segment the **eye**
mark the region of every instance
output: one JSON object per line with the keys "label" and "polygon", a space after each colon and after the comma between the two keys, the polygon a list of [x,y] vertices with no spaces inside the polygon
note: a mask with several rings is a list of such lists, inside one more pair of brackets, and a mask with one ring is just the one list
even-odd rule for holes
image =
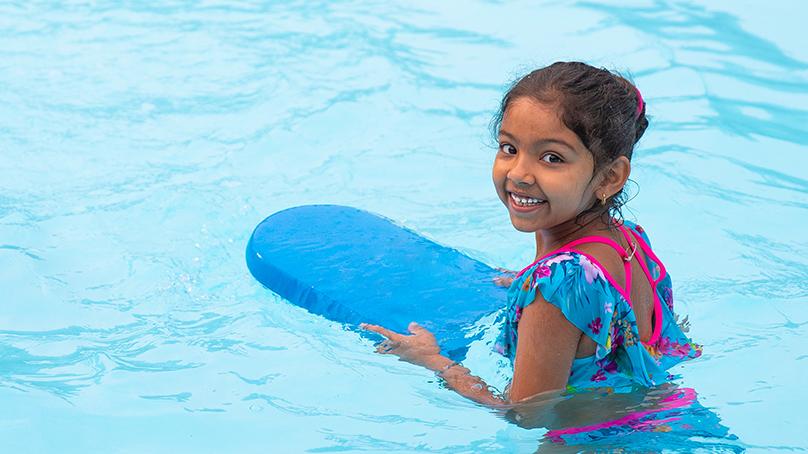
{"label": "eye", "polygon": [[548,153],[541,157],[542,162],[543,161],[551,164],[555,164],[564,162],[562,158],[557,155],[553,153]]}
{"label": "eye", "polygon": [[511,155],[515,155],[517,152],[516,148],[510,144],[506,143],[503,143],[499,145],[499,150],[506,154]]}

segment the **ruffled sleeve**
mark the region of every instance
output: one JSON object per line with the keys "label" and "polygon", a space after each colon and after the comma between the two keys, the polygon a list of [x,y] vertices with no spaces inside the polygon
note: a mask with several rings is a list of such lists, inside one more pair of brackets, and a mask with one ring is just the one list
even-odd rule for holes
{"label": "ruffled sleeve", "polygon": [[613,316],[616,302],[613,289],[600,268],[584,255],[573,252],[562,252],[557,254],[544,258],[526,269],[515,279],[508,291],[508,300],[507,324],[501,340],[501,352],[512,359],[515,354],[517,326],[523,310],[535,300],[537,292],[541,292],[544,299],[558,308],[567,319],[598,345],[596,356],[598,360],[608,353],[611,347],[609,330]]}

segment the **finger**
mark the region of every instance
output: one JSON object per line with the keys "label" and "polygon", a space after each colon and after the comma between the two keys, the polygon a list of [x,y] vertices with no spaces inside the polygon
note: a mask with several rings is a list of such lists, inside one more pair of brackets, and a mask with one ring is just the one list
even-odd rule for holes
{"label": "finger", "polygon": [[510,287],[513,281],[513,278],[507,277],[494,277],[493,280],[494,284],[499,286],[506,287]]}
{"label": "finger", "polygon": [[417,323],[413,321],[408,325],[408,329],[411,334],[418,334],[426,331],[426,329]]}
{"label": "finger", "polygon": [[393,353],[393,350],[397,348],[400,344],[398,342],[394,342],[389,340],[387,340],[380,343],[376,346],[376,353],[385,354],[389,354]]}
{"label": "finger", "polygon": [[375,332],[390,339],[392,339],[400,336],[400,334],[378,325],[368,324],[362,323],[359,327],[370,331]]}

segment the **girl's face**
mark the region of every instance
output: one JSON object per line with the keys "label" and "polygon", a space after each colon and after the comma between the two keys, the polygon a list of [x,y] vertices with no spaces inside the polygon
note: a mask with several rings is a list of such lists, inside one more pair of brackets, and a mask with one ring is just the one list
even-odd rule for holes
{"label": "girl's face", "polygon": [[541,230],[548,230],[574,220],[579,213],[591,206],[595,200],[594,159],[575,133],[566,127],[558,116],[554,106],[523,97],[513,100],[504,113],[499,135],[499,146],[493,166],[493,181],[498,195],[508,209],[513,226],[521,232],[535,232]]}

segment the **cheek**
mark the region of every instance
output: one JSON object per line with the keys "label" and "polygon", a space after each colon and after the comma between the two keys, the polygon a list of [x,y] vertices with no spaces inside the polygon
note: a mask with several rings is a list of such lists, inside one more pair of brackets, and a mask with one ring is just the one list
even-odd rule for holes
{"label": "cheek", "polygon": [[492,170],[492,179],[495,190],[498,198],[504,203],[506,202],[507,196],[504,188],[507,177],[507,168],[499,163],[499,160],[495,160]]}
{"label": "cheek", "polygon": [[494,183],[498,185],[504,182],[507,174],[507,170],[504,167],[499,161],[500,160],[495,160],[493,165],[492,172],[492,179]]}
{"label": "cheek", "polygon": [[564,177],[567,190],[578,195],[584,194],[595,181],[593,173],[593,164],[587,160],[583,161],[578,161],[567,169],[567,175]]}
{"label": "cheek", "polygon": [[582,209],[588,207],[591,197],[591,186],[592,182],[588,176],[576,180],[570,184],[570,189],[575,192],[576,197],[575,204]]}
{"label": "cheek", "polygon": [[589,180],[577,172],[556,175],[553,179],[553,185],[547,184],[544,190],[551,199],[555,198],[556,206],[566,206],[572,209],[576,208],[585,203],[587,196],[587,188],[589,184]]}

